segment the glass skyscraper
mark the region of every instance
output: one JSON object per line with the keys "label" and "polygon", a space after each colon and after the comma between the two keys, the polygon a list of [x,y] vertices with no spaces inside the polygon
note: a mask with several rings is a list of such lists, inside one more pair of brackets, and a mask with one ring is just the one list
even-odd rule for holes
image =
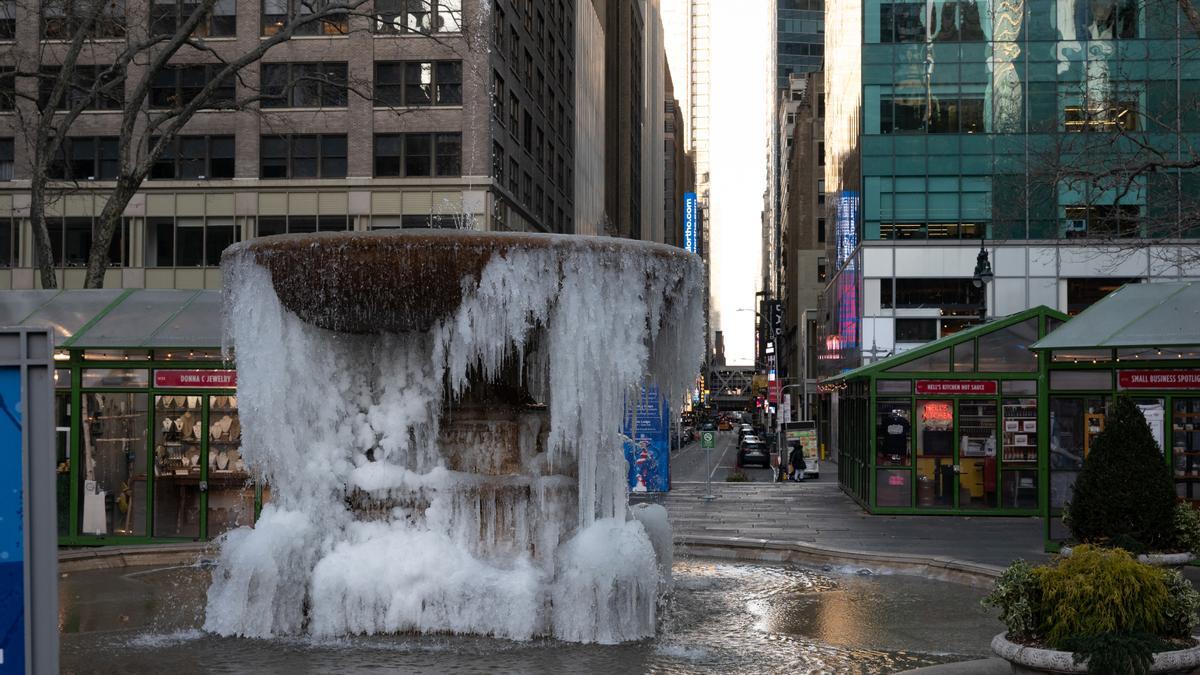
{"label": "glass skyscraper", "polygon": [[[1120,283],[1200,276],[1191,251],[1200,233],[1200,175],[1185,166],[1200,159],[1200,39],[1176,3],[1166,0],[848,0],[829,4],[826,16],[826,171],[830,258],[838,267],[823,297],[822,371],[828,375],[951,333],[983,316],[1002,316],[1039,304],[1074,313]],[[995,269],[996,281],[980,288],[970,282],[982,242]]]}

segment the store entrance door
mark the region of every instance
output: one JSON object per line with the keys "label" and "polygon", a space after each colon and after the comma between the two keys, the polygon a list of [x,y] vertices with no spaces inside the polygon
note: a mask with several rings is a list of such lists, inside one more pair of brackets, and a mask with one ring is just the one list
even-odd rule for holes
{"label": "store entrance door", "polygon": [[958,399],[957,408],[956,462],[959,483],[956,494],[958,499],[957,506],[961,509],[989,509],[998,507],[997,418],[997,401],[993,398]]}
{"label": "store entrance door", "polygon": [[955,402],[951,399],[917,400],[915,437],[917,474],[916,487],[917,504],[919,508],[938,509],[954,508],[958,484],[954,421]]}

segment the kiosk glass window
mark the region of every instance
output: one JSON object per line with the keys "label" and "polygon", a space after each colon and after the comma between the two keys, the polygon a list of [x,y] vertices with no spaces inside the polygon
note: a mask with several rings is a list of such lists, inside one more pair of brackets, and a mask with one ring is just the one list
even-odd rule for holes
{"label": "kiosk glass window", "polygon": [[1011,508],[1034,508],[1038,505],[1037,482],[1038,444],[1037,397],[1005,398],[1002,403],[1003,419],[1002,440],[1003,444],[1002,457],[1003,466],[1001,492],[1002,507]]}
{"label": "kiosk glass window", "polygon": [[879,399],[876,404],[876,464],[880,466],[910,466],[912,442],[911,434],[912,405],[910,399]]}
{"label": "kiosk glass window", "polygon": [[1036,354],[1029,349],[1030,345],[1038,340],[1038,320],[1036,317],[978,337],[978,368],[980,372],[1036,372],[1038,365]]}
{"label": "kiosk glass window", "polygon": [[1177,398],[1173,401],[1172,436],[1173,442],[1172,463],[1178,496],[1194,503],[1200,502],[1200,398]]}
{"label": "kiosk glass window", "polygon": [[916,444],[917,448],[917,489],[918,507],[949,507],[953,505],[954,468],[954,443],[953,418],[954,402],[950,400],[922,400],[917,402]]}
{"label": "kiosk glass window", "polygon": [[892,367],[889,372],[949,372],[950,368],[950,348],[945,348],[928,355],[921,357],[909,362]]}
{"label": "kiosk glass window", "polygon": [[974,340],[970,340],[953,347],[953,367],[955,372],[974,372],[975,368],[975,344]]}
{"label": "kiosk glass window", "polygon": [[170,394],[155,396],[155,460],[154,535],[160,537],[177,537],[198,538],[200,534],[200,494],[199,485],[202,478],[202,397],[197,395]]}
{"label": "kiosk glass window", "polygon": [[1105,397],[1052,397],[1049,402],[1050,428],[1048,464],[1050,471],[1050,507],[1061,508],[1070,498],[1073,485],[1095,436],[1103,429],[1106,406]]}
{"label": "kiosk glass window", "polygon": [[83,455],[81,494],[81,533],[85,535],[110,536],[146,536],[146,460],[147,395],[139,393],[85,393],[82,397],[83,422],[81,426]]}
{"label": "kiosk glass window", "polygon": [[254,488],[241,455],[241,430],[236,396],[214,395],[209,397],[208,456],[208,503],[207,536],[211,539],[231,529],[244,525],[252,525],[254,518]]}
{"label": "kiosk glass window", "polygon": [[959,466],[959,508],[992,508],[996,506],[997,475],[997,407],[995,399],[963,399],[958,402]]}

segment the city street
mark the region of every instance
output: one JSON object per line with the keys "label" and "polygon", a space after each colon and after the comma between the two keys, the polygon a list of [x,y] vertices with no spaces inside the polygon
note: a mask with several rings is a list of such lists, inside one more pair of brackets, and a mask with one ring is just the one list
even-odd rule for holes
{"label": "city street", "polygon": [[[725,482],[727,477],[735,470],[737,438],[737,431],[717,431],[716,447],[711,450],[711,466],[699,440],[692,442],[675,451],[671,457],[671,483],[703,482],[711,472],[712,482]],[[741,470],[750,482],[772,482],[772,476],[770,469],[751,464]],[[836,480],[836,477],[822,476],[823,480]]]}

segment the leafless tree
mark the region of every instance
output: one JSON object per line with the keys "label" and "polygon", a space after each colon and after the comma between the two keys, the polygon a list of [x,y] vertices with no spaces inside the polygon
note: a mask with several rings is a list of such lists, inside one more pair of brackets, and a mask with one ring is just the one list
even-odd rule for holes
{"label": "leafless tree", "polygon": [[[371,14],[369,0],[298,0],[295,9],[250,49],[232,52],[204,38],[218,0],[198,0],[198,4],[186,3],[172,21],[151,21],[147,2],[127,10],[121,0],[28,0],[36,4],[17,7],[18,14],[36,22],[39,37],[54,35],[59,40],[39,40],[35,49],[15,54],[12,67],[0,67],[0,91],[14,97],[18,124],[28,143],[30,158],[30,211],[35,259],[42,287],[56,288],[55,264],[46,219],[47,204],[80,186],[52,178],[51,166],[63,154],[64,142],[84,111],[98,107],[119,112],[119,165],[113,186],[105,189],[88,256],[85,287],[101,288],[109,262],[110,244],[121,223],[122,214],[155,165],[198,111],[209,109],[258,109],[263,97],[279,93],[255,90],[242,75],[270,51],[297,35],[347,33],[356,15],[376,23],[403,19]],[[199,54],[211,67],[207,81],[188,98],[173,98],[168,105],[150,105],[149,99],[155,79],[174,64],[176,57],[189,53],[189,63]],[[330,74],[317,72],[289,82],[287,87],[308,86],[322,82],[344,86],[349,95],[373,96],[367,84],[351,80],[332,82]],[[402,27],[437,40],[437,26],[421,23]],[[88,65],[97,53],[112,57],[102,66]],[[451,20],[468,32],[460,9]],[[240,95],[231,98],[231,82],[237,81]],[[466,38],[469,50],[473,46],[473,30]]]}

